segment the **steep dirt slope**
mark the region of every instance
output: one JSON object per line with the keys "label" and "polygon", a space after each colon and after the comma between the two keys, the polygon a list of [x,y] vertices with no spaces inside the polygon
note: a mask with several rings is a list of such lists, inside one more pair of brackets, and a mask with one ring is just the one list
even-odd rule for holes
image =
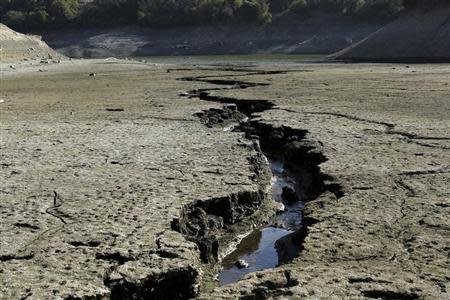
{"label": "steep dirt slope", "polygon": [[21,34],[12,30],[6,26],[0,23],[0,63],[7,63],[25,61],[36,60],[40,61],[45,60],[57,60],[63,57],[53,50],[44,42],[35,36]]}
{"label": "steep dirt slope", "polygon": [[361,41],[331,56],[331,58],[358,60],[420,60],[424,61],[429,60],[450,60],[450,4],[446,4],[427,11],[419,10],[409,13],[390,23]]}

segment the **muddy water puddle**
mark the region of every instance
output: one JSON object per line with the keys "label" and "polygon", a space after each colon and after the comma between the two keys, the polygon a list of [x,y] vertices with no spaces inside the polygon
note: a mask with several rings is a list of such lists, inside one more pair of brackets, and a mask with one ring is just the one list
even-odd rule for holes
{"label": "muddy water puddle", "polygon": [[280,252],[277,248],[277,241],[283,240],[283,248],[289,248],[294,249],[299,248],[294,245],[287,245],[286,243],[293,243],[291,238],[282,239],[300,228],[302,224],[301,211],[303,207],[303,203],[299,200],[295,187],[295,179],[288,172],[280,161],[274,160],[269,160],[272,171],[272,196],[274,200],[284,206],[284,210],[276,215],[271,226],[267,226],[255,230],[245,237],[237,246],[235,250],[224,258],[221,264],[222,269],[219,275],[219,284],[224,285],[235,282],[250,273],[276,267],[282,263],[286,262],[286,258],[281,256]]}
{"label": "muddy water puddle", "polygon": [[[222,262],[223,271],[219,275],[219,284],[223,285],[238,281],[241,278],[247,274],[258,271],[271,268],[278,266],[278,255],[274,242],[291,233],[291,231],[273,227],[268,227],[262,229],[256,230],[244,238],[238,246],[237,249],[227,256]],[[248,265],[248,267],[237,266],[236,263],[239,260],[244,260]]]}

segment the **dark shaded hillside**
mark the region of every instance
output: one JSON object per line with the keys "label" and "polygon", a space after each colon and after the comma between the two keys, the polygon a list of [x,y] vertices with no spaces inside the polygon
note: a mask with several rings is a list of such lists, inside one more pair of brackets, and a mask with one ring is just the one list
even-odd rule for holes
{"label": "dark shaded hillside", "polygon": [[362,39],[383,25],[378,22],[366,22],[356,21],[352,18],[330,14],[317,14],[303,21],[279,19],[264,27],[231,25],[225,26],[218,25],[212,26],[182,26],[167,28],[145,28],[134,26],[130,26],[111,29],[93,29],[89,30],[77,29],[53,31],[46,32],[43,36],[44,40],[52,47],[70,57],[91,57],[132,56],[177,55],[251,54],[269,54],[273,53],[290,54],[329,54],[344,48]]}
{"label": "dark shaded hillside", "polygon": [[443,4],[429,10],[418,9],[403,15],[396,20],[388,24],[370,35],[361,41],[331,56],[335,59],[371,61],[450,61],[450,4]]}
{"label": "dark shaded hillside", "polygon": [[328,54],[340,51],[331,58],[358,60],[446,60],[450,55],[450,4],[443,0],[263,0],[0,0],[0,14],[4,23],[22,31],[39,33],[52,47],[71,57],[146,56],[157,55],[259,54],[282,53],[287,54]]}

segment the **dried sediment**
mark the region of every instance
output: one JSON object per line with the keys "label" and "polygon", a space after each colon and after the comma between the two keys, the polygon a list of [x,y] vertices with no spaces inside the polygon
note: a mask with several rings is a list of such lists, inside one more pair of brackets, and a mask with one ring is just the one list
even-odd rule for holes
{"label": "dried sediment", "polygon": [[[448,295],[448,165],[448,85],[448,66],[356,65],[303,65],[300,72],[273,74],[246,74],[245,82],[271,83],[242,89],[227,89],[207,82],[177,81],[180,76],[209,76],[229,81],[245,72],[205,68],[169,72],[144,65],[108,62],[89,65],[74,65],[70,71],[52,67],[40,76],[22,74],[21,80],[5,77],[2,84],[7,97],[2,110],[1,221],[1,292],[13,298],[80,298],[143,297],[153,288],[154,296],[161,297],[161,288],[183,287],[169,295],[175,299],[193,296],[204,268],[195,239],[172,230],[174,220],[195,211],[196,203],[212,211],[205,203],[211,199],[220,199],[221,203],[237,203],[240,194],[258,195],[261,189],[254,162],[261,155],[253,140],[258,135],[261,148],[274,144],[272,152],[282,148],[286,158],[319,177],[319,189],[309,191],[304,197],[318,197],[306,203],[304,215],[309,231],[301,239],[302,250],[299,257],[281,267],[250,275],[237,283],[210,291],[206,289],[199,298],[247,298],[366,298],[445,299]],[[247,134],[223,130],[210,116],[212,128],[204,127],[196,114],[211,108],[222,109],[213,99],[235,104],[238,110],[252,115]],[[211,223],[227,225],[216,232],[228,232],[231,237],[245,229],[242,225],[261,220],[260,216],[230,217],[222,213]],[[208,92],[208,102],[178,95],[181,91],[220,88]],[[244,211],[252,209],[257,197],[245,197],[244,206],[234,206]],[[120,112],[105,111],[107,107],[122,108]],[[87,76],[93,71],[98,75],[94,78]],[[316,162],[303,167],[305,161]],[[180,276],[189,280],[179,283]],[[228,118],[219,111],[220,118]],[[58,197],[55,205],[54,190]]]}

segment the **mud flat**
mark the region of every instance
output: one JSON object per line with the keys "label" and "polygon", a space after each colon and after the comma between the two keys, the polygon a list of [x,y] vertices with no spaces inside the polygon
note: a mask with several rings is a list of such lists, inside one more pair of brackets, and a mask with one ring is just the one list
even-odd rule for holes
{"label": "mud flat", "polygon": [[[450,108],[449,65],[296,64],[279,66],[182,67],[107,60],[97,60],[45,66],[43,72],[30,68],[26,72],[10,71],[2,78],[1,113],[0,295],[6,299],[186,299],[196,297],[206,299],[320,298],[325,299],[446,299],[449,295],[450,208],[449,195]],[[249,274],[238,282],[219,287],[211,279],[217,271],[220,258],[238,236],[270,221],[276,210],[270,194],[270,169],[262,154],[265,147],[277,150],[284,164],[298,171],[297,184],[306,202],[303,214],[303,227],[292,240],[300,247],[295,259],[276,268]]]}

